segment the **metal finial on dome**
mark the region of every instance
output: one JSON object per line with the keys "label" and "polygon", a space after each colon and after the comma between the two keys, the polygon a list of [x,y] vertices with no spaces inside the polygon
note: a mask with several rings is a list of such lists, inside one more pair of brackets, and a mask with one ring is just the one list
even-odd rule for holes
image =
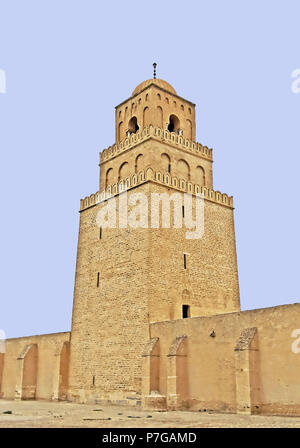
{"label": "metal finial on dome", "polygon": [[156,79],[156,71],[157,63],[154,62],[153,65],[154,69],[153,78]]}

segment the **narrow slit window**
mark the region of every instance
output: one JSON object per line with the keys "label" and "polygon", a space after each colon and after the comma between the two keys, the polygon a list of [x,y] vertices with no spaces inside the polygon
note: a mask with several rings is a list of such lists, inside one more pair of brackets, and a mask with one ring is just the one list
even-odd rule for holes
{"label": "narrow slit window", "polygon": [[184,219],[185,214],[184,216],[184,206],[182,206],[182,216]]}
{"label": "narrow slit window", "polygon": [[188,268],[187,267],[187,257],[185,253],[184,255],[184,269]]}
{"label": "narrow slit window", "polygon": [[98,271],[97,276],[97,287],[99,287],[100,283],[100,274]]}
{"label": "narrow slit window", "polygon": [[171,166],[172,165],[168,164],[168,173],[171,173]]}
{"label": "narrow slit window", "polygon": [[95,376],[93,376],[92,381],[93,386],[95,386]]}
{"label": "narrow slit window", "polygon": [[190,316],[190,306],[188,305],[182,305],[182,318],[189,318]]}
{"label": "narrow slit window", "polygon": [[99,234],[99,239],[102,239],[102,227],[100,227]]}

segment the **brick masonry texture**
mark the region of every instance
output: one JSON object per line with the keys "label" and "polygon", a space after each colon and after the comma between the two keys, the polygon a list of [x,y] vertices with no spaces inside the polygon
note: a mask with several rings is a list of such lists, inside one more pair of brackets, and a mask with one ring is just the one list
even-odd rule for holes
{"label": "brick masonry texture", "polygon": [[[133,95],[116,107],[116,143],[100,153],[100,174],[99,191],[81,200],[77,257],[71,332],[10,339],[6,341],[6,352],[0,354],[0,398],[66,400],[81,403],[111,403],[141,405],[145,408],[206,410],[224,412],[300,415],[300,355],[292,349],[292,331],[300,327],[300,303],[244,312],[240,310],[238,275],[235,240],[233,198],[213,189],[212,149],[195,142],[195,105],[179,96],[167,82],[155,79],[145,81],[134,90]],[[147,228],[98,228],[97,217],[99,212],[116,200],[118,214],[119,201],[125,191],[129,194],[142,193],[150,205],[153,194],[179,194],[183,201],[184,192],[192,195],[194,202],[200,195],[204,202],[204,233],[201,239],[186,239],[186,227],[174,228],[172,214],[170,228],[162,228],[163,208],[159,211],[160,225],[157,229],[150,226],[151,214],[146,216]],[[183,304],[186,310],[188,318],[183,318]],[[133,211],[129,204],[127,211]]]}

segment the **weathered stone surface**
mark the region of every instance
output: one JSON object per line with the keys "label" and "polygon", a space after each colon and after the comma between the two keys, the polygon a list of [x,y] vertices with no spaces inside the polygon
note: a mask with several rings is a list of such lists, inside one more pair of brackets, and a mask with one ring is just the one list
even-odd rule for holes
{"label": "weathered stone surface", "polygon": [[[0,398],[66,400],[83,403],[112,403],[164,410],[186,408],[206,411],[300,415],[300,390],[299,385],[300,357],[290,345],[296,340],[291,338],[292,332],[299,327],[300,304],[240,312],[240,305],[232,197],[213,189],[212,150],[195,141],[195,105],[177,95],[174,89],[162,80],[149,80],[139,85],[131,97],[116,107],[116,143],[100,153],[100,190],[80,201],[80,217],[72,325],[72,332],[10,339],[6,342],[6,353],[0,353]],[[160,228],[150,228],[150,215],[145,216],[146,228],[99,228],[96,215],[109,203],[117,202],[125,193],[142,193],[150,205],[152,195],[177,193],[182,200],[185,192],[195,197],[202,194],[204,203],[204,234],[200,239],[186,239],[186,227],[174,228],[174,218],[171,214],[170,228],[162,228],[163,209],[159,211]],[[133,208],[127,204],[127,213]]]}

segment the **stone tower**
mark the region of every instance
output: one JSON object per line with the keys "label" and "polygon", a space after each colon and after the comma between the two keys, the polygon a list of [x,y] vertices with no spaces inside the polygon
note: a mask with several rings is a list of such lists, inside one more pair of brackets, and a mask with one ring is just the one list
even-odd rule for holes
{"label": "stone tower", "polygon": [[[213,190],[212,161],[212,150],[195,142],[195,104],[180,97],[169,83],[160,79],[150,79],[137,86],[130,97],[115,108],[116,144],[100,152],[100,184],[98,192],[81,200],[79,232],[70,351],[69,398],[81,402],[100,400],[123,401],[129,399],[139,400],[141,392],[141,370],[143,349],[151,338],[151,323],[155,322],[235,312],[240,310],[233,213],[233,198]],[[117,226],[108,229],[97,225],[97,217],[100,211],[114,200],[117,207],[121,207],[119,201],[125,193],[141,193],[150,203],[152,194],[177,193],[182,197],[187,193],[196,196],[202,194],[204,201],[204,235],[198,239],[186,239],[186,228],[167,228],[146,226],[137,228]],[[129,214],[131,205],[125,204]],[[160,205],[160,222],[163,209]],[[147,214],[146,221],[151,219]]]}

